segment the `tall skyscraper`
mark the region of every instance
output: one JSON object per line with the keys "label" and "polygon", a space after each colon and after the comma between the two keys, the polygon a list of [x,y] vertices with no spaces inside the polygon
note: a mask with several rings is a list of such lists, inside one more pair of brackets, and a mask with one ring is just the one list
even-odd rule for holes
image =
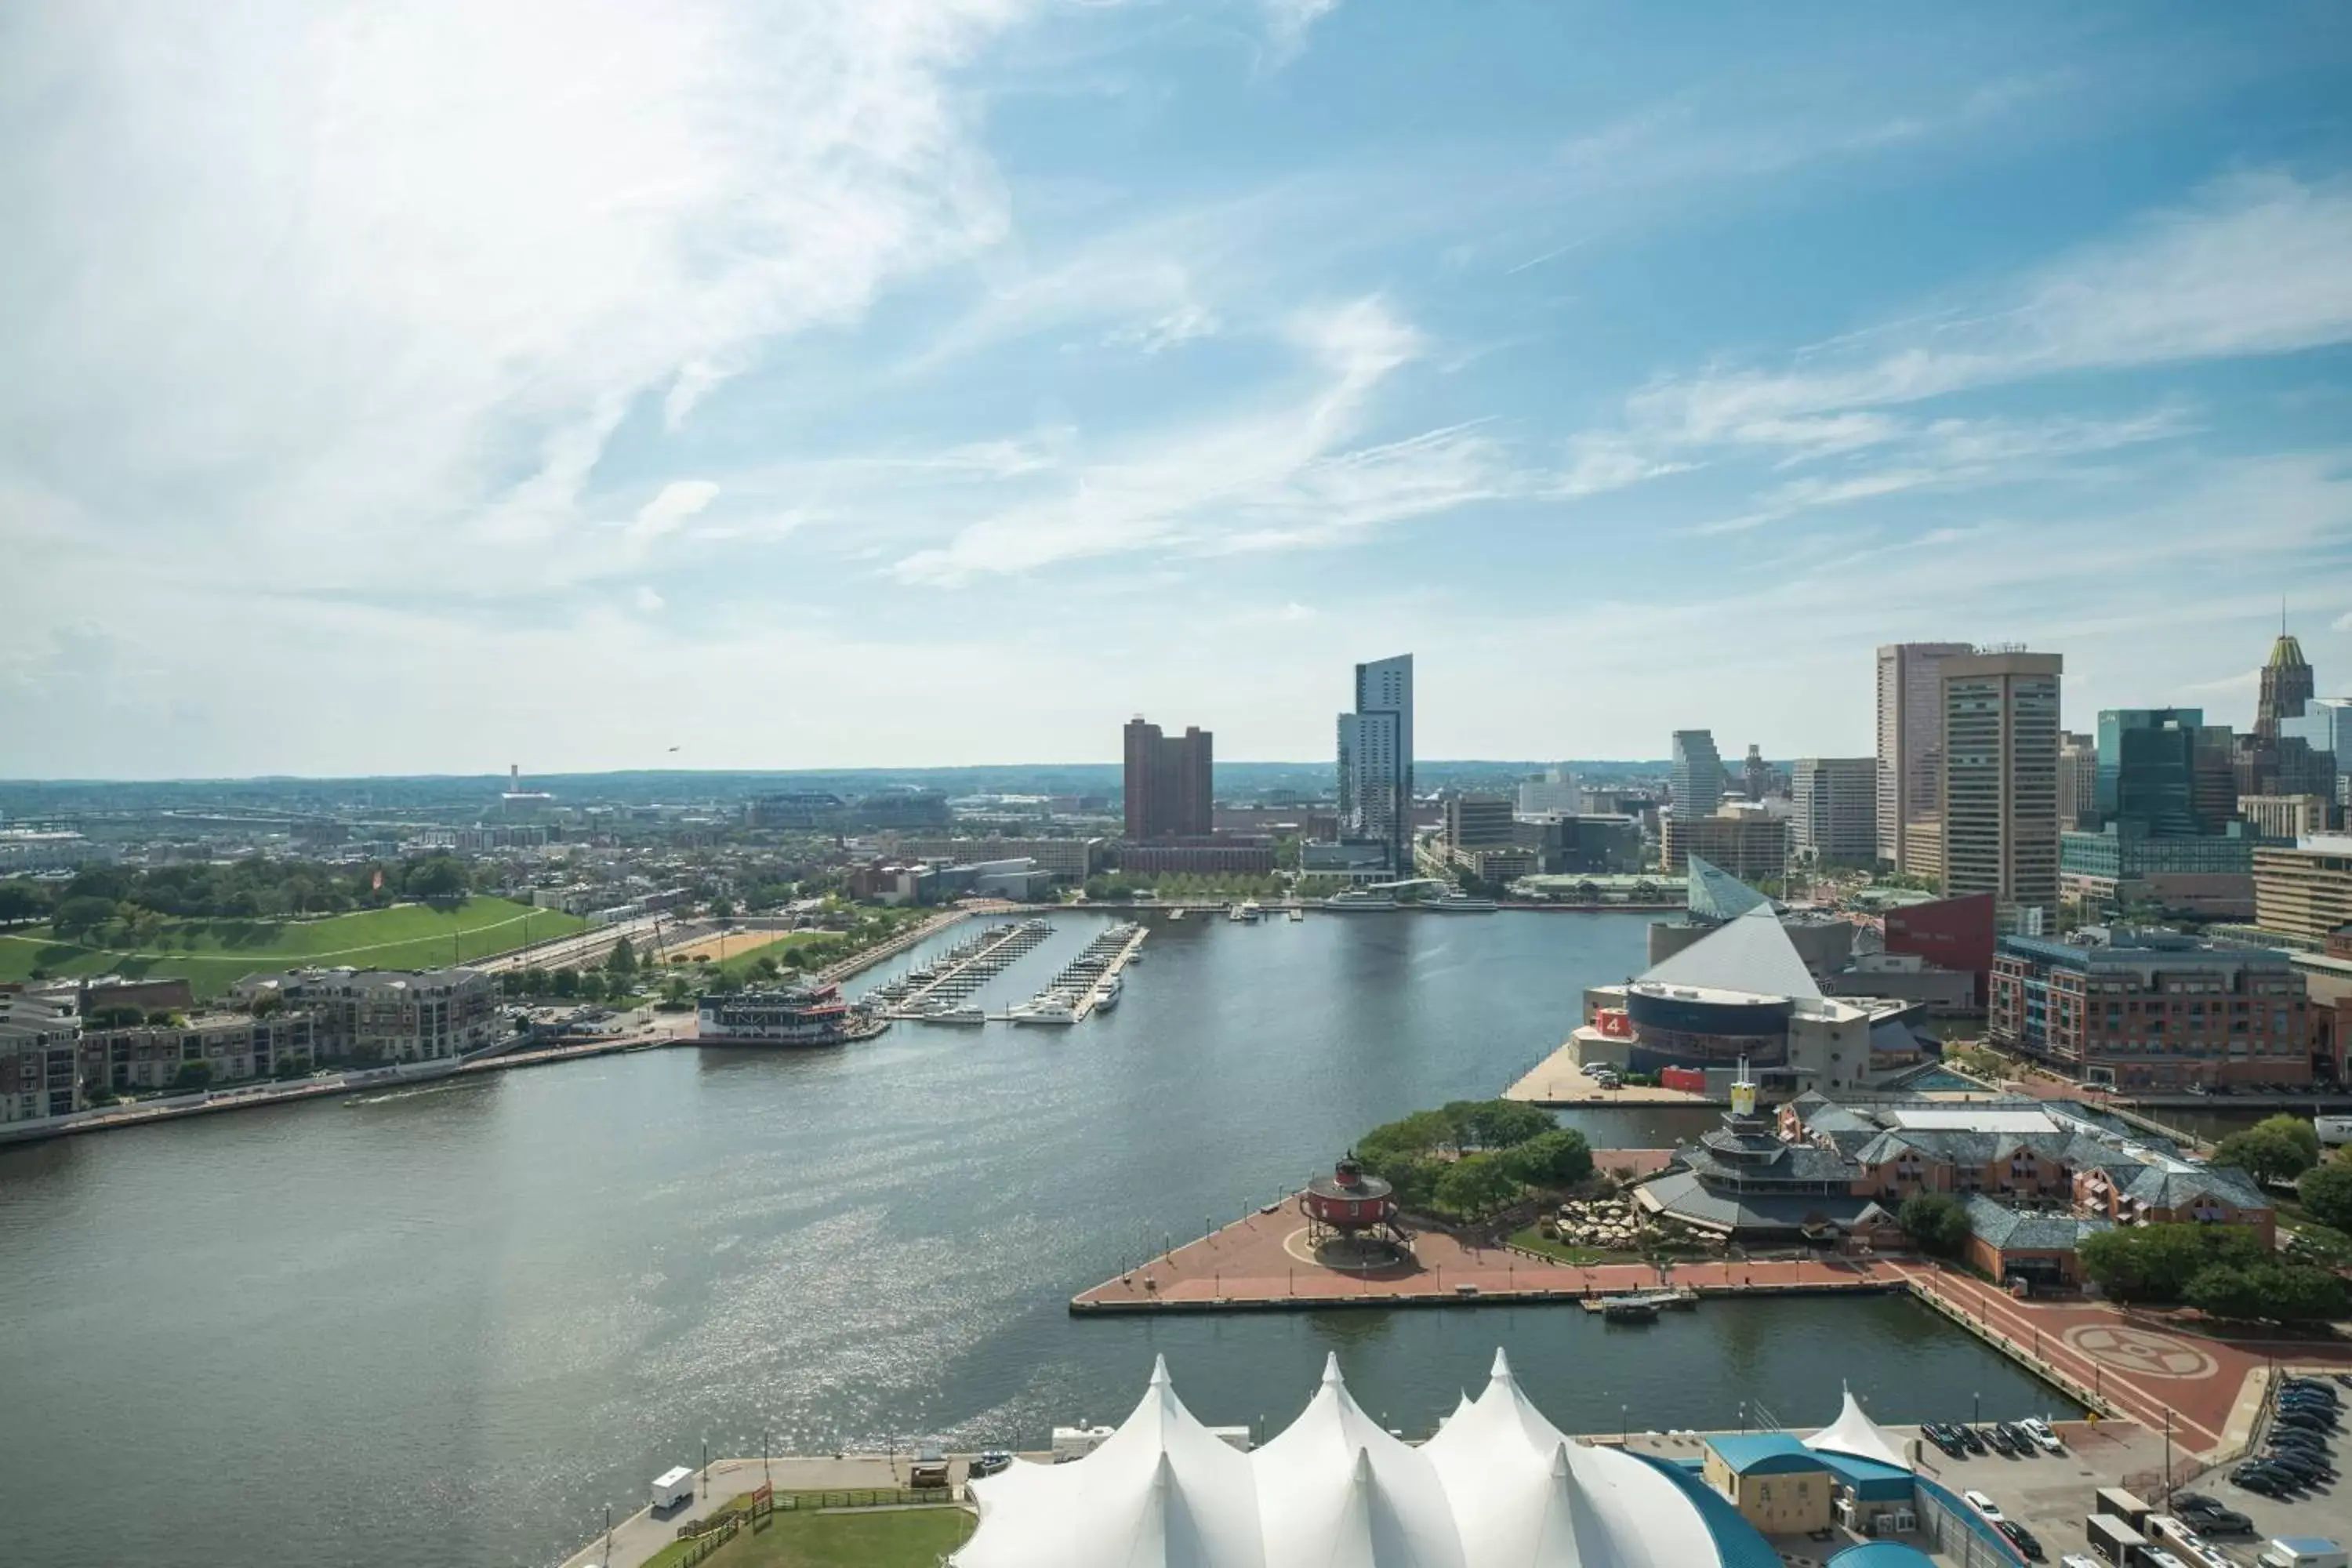
{"label": "tall skyscraper", "polygon": [[1971,645],[1948,642],[1883,645],[1877,650],[1877,858],[1900,870],[1920,858],[1910,845],[1912,825],[1937,820],[1939,811],[1942,718],[1939,665],[1944,658],[1970,654]]}
{"label": "tall skyscraper", "polygon": [[1206,836],[1213,829],[1213,739],[1211,732],[1189,726],[1181,737],[1171,737],[1139,714],[1124,730],[1124,794],[1126,837],[1137,842],[1172,837]]}
{"label": "tall skyscraper", "polygon": [[2337,805],[2352,804],[2352,699],[2312,699],[2305,702],[2303,715],[2281,719],[2281,742],[2299,739],[2307,745],[2315,771],[2324,778],[2326,787],[2316,787],[2311,792],[2324,795]]}
{"label": "tall skyscraper", "polygon": [[2283,626],[2261,675],[2255,733],[2267,740],[2279,736],[2281,720],[2304,716],[2306,703],[2315,693],[2314,670],[2305,657],[2297,639]]}
{"label": "tall skyscraper", "polygon": [[1724,767],[1709,730],[1684,730],[1673,733],[1670,780],[1673,814],[1685,822],[1712,815],[1722,799],[1725,781]]}
{"label": "tall skyscraper", "polygon": [[2235,763],[2236,739],[2228,725],[2208,725],[2199,730],[2193,787],[2193,804],[2200,816],[2208,823],[2210,830],[2218,831],[2239,816]]}
{"label": "tall skyscraper", "polygon": [[2011,651],[1944,656],[1939,660],[1942,719],[1940,789],[1944,890],[1948,897],[1990,892],[2006,917],[2024,925],[2028,910],[2054,920],[2059,891],[2058,759],[2062,656]]}
{"label": "tall skyscraper", "polygon": [[1528,816],[1577,815],[1582,808],[1581,793],[1577,776],[1564,768],[1555,767],[1547,770],[1543,776],[1520,781],[1517,794],[1517,810],[1519,815]]}
{"label": "tall skyscraper", "polygon": [[1752,802],[1763,801],[1770,794],[1773,782],[1773,771],[1768,762],[1762,757],[1759,744],[1752,742],[1748,746],[1742,771],[1742,789],[1745,798]]}
{"label": "tall skyscraper", "polygon": [[2104,710],[2098,717],[2098,755],[2095,802],[2100,822],[2130,822],[2153,837],[2195,837],[2213,830],[2195,809],[2197,757],[2203,718],[2200,709]]}
{"label": "tall skyscraper", "polygon": [[1338,718],[1339,815],[1343,837],[1388,845],[1391,868],[1401,874],[1411,868],[1412,807],[1413,790],[1413,727],[1412,657],[1409,654],[1355,666],[1355,710]]}
{"label": "tall skyscraper", "polygon": [[2099,819],[2097,802],[2098,750],[2095,736],[2069,733],[2063,734],[2058,763],[2058,788],[2061,831],[2090,830],[2095,828]]}
{"label": "tall skyscraper", "polygon": [[1822,863],[1865,864],[1874,859],[1876,849],[1876,758],[1800,758],[1791,768],[1793,848],[1800,854]]}

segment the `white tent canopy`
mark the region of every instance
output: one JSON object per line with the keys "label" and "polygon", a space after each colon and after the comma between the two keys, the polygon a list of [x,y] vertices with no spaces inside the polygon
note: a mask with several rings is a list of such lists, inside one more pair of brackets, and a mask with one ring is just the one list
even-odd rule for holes
{"label": "white tent canopy", "polygon": [[1802,1441],[1808,1448],[1879,1462],[1910,1472],[1915,1467],[1903,1454],[1899,1444],[1889,1437],[1869,1419],[1849,1387],[1844,1391],[1842,1409],[1835,1422]]}
{"label": "white tent canopy", "polygon": [[1381,1428],[1349,1396],[1332,1357],[1315,1396],[1295,1423],[1249,1456],[1213,1437],[1177,1400],[1163,1363],[1157,1363],[1144,1399],[1114,1436],[1084,1459],[1054,1467],[1024,1462],[971,1485],[982,1514],[979,1531],[953,1560],[959,1568],[1720,1568],[1722,1554],[1706,1522],[1680,1487],[1639,1458],[1569,1440],[1525,1397],[1500,1352],[1481,1397],[1463,1403],[1427,1445],[1409,1446]]}

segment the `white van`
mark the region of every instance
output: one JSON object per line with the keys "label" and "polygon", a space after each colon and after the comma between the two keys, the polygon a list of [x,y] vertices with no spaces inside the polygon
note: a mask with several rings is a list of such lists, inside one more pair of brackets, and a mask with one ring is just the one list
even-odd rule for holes
{"label": "white van", "polygon": [[2330,1539],[2310,1536],[2274,1537],[2257,1561],[2261,1568],[2347,1568],[2347,1554],[2344,1548]]}

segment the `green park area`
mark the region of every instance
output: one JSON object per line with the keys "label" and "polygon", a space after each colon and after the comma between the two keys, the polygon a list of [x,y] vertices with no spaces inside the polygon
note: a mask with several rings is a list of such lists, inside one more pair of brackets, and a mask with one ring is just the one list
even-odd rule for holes
{"label": "green park area", "polygon": [[[780,1510],[735,1535],[699,1561],[698,1568],[935,1568],[967,1540],[975,1526],[971,1514],[951,1505],[837,1511]],[[667,1568],[689,1555],[690,1543],[683,1542],[658,1554],[647,1568]]]}
{"label": "green park area", "polygon": [[0,982],[111,973],[131,979],[187,977],[200,996],[217,995],[247,973],[300,966],[414,969],[475,962],[583,928],[584,921],[495,898],[471,897],[449,906],[410,903],[308,920],[171,919],[144,913],[128,921],[113,921],[64,941],[47,924],[0,931]]}

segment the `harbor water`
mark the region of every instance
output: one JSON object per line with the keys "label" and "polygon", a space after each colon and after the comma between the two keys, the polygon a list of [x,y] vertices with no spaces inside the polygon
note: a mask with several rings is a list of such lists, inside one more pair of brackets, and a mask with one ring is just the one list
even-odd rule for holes
{"label": "harbor water", "polygon": [[[1157,921],[1118,1008],[1067,1029],[898,1026],[875,1043],[820,1053],[673,1049],[525,1070],[386,1096],[244,1112],[0,1152],[0,1444],[12,1561],[68,1568],[141,1563],[273,1568],[403,1561],[461,1568],[538,1568],[641,1502],[650,1476],[701,1456],[903,1446],[933,1434],[963,1447],[1041,1447],[1052,1424],[1119,1418],[1163,1353],[1188,1404],[1213,1423],[1286,1422],[1334,1350],[1361,1402],[1416,1436],[1481,1382],[1499,1343],[1549,1415],[1570,1431],[1828,1420],[1847,1379],[1885,1420],[2026,1414],[2059,1402],[1973,1340],[1905,1300],[1715,1301],[1648,1327],[1615,1327],[1575,1310],[1490,1308],[1217,1317],[1071,1319],[1066,1299],[1145,1253],[1232,1219],[1302,1181],[1370,1125],[1444,1100],[1490,1097],[1559,1043],[1584,987],[1642,966],[1643,916],[1396,914],[1265,921]],[[1075,914],[974,998],[993,1013],[1033,994],[1107,921]],[[1710,1124],[1712,1112],[1632,1108],[1565,1115],[1602,1148],[1669,1142]]]}

